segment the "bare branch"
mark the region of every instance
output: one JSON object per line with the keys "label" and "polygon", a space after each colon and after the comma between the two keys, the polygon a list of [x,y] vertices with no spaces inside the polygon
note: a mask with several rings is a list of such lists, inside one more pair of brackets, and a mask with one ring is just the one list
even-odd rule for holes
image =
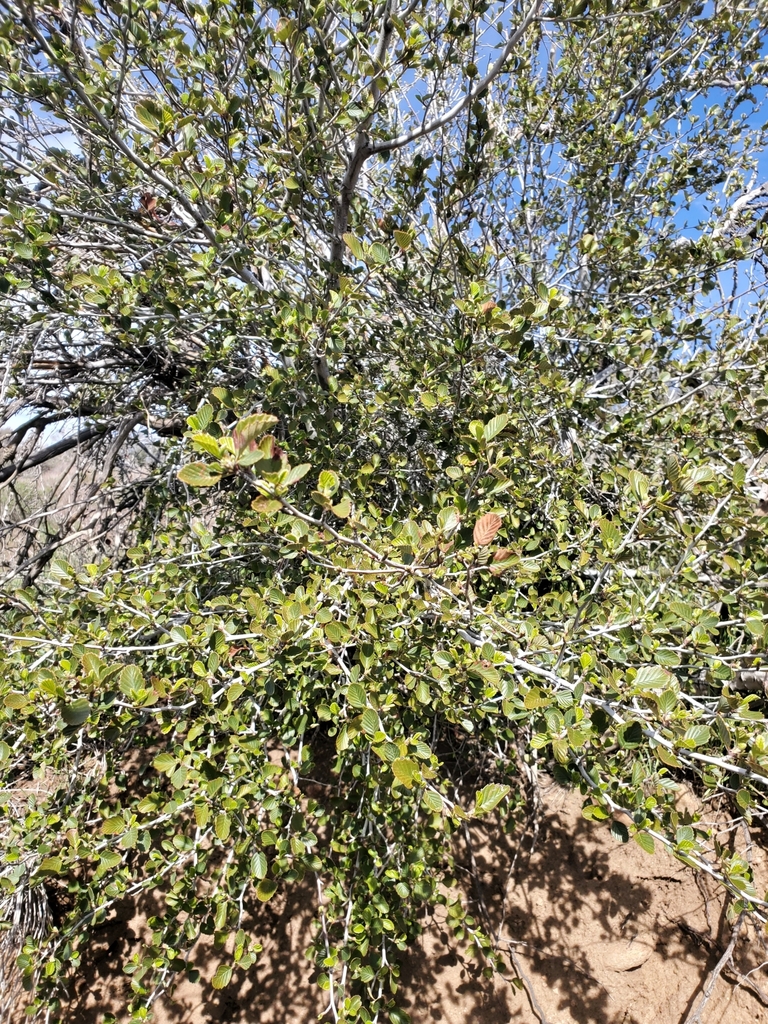
{"label": "bare branch", "polygon": [[498,77],[512,52],[530,25],[537,17],[543,4],[543,0],[534,0],[519,26],[507,41],[501,54],[483,78],[463,97],[446,112],[421,126],[394,139],[378,142],[371,146],[371,154],[395,150],[434,132],[447,125],[466,109]]}
{"label": "bare branch", "polygon": [[18,463],[13,463],[0,468],[0,484],[24,471],[50,461],[58,456],[107,432],[111,425],[95,425],[79,431],[74,435],[56,442],[37,452],[33,453]]}

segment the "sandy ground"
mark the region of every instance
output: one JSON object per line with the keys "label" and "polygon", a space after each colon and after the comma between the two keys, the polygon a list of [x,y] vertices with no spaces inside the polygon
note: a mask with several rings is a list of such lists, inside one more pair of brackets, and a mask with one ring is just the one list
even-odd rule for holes
{"label": "sandy ground", "polygon": [[[486,910],[506,949],[513,952],[537,1004],[498,975],[488,981],[454,941],[439,912],[424,919],[424,933],[403,963],[400,998],[415,1024],[477,1022],[495,1024],[682,1024],[698,1003],[707,980],[731,937],[731,927],[724,919],[722,896],[706,878],[698,877],[661,850],[651,857],[634,844],[615,844],[608,831],[581,818],[581,797],[550,784],[545,789],[542,825],[534,855],[519,858],[514,874],[509,875],[514,842],[495,831],[475,832],[477,862]],[[283,1024],[315,1021],[324,1009],[324,995],[312,983],[312,965],[303,956],[314,912],[310,891],[301,888],[279,895],[256,912],[251,927],[265,947],[259,962],[222,992],[186,982],[154,1006],[158,1024]],[[139,947],[146,930],[146,906],[124,906],[98,931],[80,977],[75,981],[66,1019],[74,1024],[100,1024],[107,1011],[122,1021],[130,984],[121,966]],[[768,955],[760,934],[750,925],[743,928],[734,953],[734,966],[721,974],[702,1013],[701,1024],[744,1024],[768,1020],[768,980],[761,965]],[[196,960],[205,980],[211,977],[221,957],[212,948],[201,947]],[[755,845],[756,871],[765,874],[765,854]],[[476,888],[468,896],[477,904]]]}

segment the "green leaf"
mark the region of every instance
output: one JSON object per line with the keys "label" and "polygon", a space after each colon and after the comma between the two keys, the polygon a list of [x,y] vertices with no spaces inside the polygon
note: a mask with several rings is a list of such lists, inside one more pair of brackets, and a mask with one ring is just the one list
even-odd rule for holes
{"label": "green leaf", "polygon": [[269,429],[278,423],[277,417],[263,413],[254,413],[238,422],[232,432],[232,438],[236,451],[242,451],[252,442],[258,439]]}
{"label": "green leaf", "polygon": [[695,844],[696,839],[694,831],[690,825],[677,826],[675,838],[678,846],[683,848],[683,852],[687,852],[688,850],[692,849]]}
{"label": "green leaf", "polygon": [[122,861],[122,856],[116,851],[105,850],[99,854],[99,865],[100,873],[102,874],[107,871],[118,866]]}
{"label": "green leaf", "polygon": [[134,108],[134,112],[138,121],[146,128],[155,133],[161,129],[163,123],[162,112],[156,103],[138,103]]}
{"label": "green leaf", "polygon": [[245,687],[240,682],[233,682],[228,688],[226,694],[226,698],[228,702],[233,703],[238,700],[241,695],[245,692]]}
{"label": "green leaf", "polygon": [[423,795],[422,800],[426,807],[437,814],[443,810],[443,801],[439,794],[431,790],[426,790]]}
{"label": "green leaf", "polygon": [[748,632],[753,636],[762,638],[766,630],[766,622],[764,621],[760,612],[749,612],[745,618],[745,626]]}
{"label": "green leaf", "polygon": [[629,482],[632,490],[637,497],[641,502],[645,502],[648,496],[649,490],[649,483],[648,478],[641,473],[635,470],[630,470],[629,475]]}
{"label": "green leaf", "polygon": [[348,518],[351,512],[351,504],[349,499],[346,495],[339,503],[331,506],[332,513],[339,518],[344,519]]}
{"label": "green leaf", "polygon": [[679,461],[675,455],[667,457],[666,466],[667,477],[673,490],[679,490],[682,483],[682,472]]}
{"label": "green leaf", "polygon": [[143,675],[139,667],[133,663],[124,667],[121,671],[118,684],[121,691],[127,696],[132,697],[135,692],[144,688],[144,680]]}
{"label": "green leaf", "polygon": [[629,842],[629,831],[626,825],[620,821],[614,820],[611,825],[611,833],[614,839],[623,844]]}
{"label": "green leaf", "polygon": [[133,849],[136,847],[138,839],[139,831],[135,825],[128,829],[127,829],[121,838],[119,844],[122,849]]}
{"label": "green leaf", "polygon": [[491,811],[506,797],[510,790],[510,786],[491,783],[477,791],[475,798],[474,815],[478,817]]}
{"label": "green leaf", "polygon": [[597,804],[593,804],[587,803],[582,809],[582,815],[586,820],[603,821],[608,819],[610,815],[603,807]]}
{"label": "green leaf", "polygon": [[267,902],[277,891],[278,887],[275,881],[265,878],[260,881],[256,889],[256,897],[262,902]]}
{"label": "green leaf", "polygon": [[362,715],[362,728],[366,735],[373,737],[380,728],[379,716],[373,709],[367,708]]}
{"label": "green leaf", "polygon": [[604,518],[599,521],[599,526],[603,542],[605,546],[609,551],[618,547],[622,540],[622,534],[620,529],[613,521]]}
{"label": "green leaf", "polygon": [[282,509],[283,505],[279,499],[269,499],[265,497],[258,497],[252,501],[251,508],[255,511],[268,515],[270,515]]}
{"label": "green leaf", "polygon": [[668,688],[674,680],[674,676],[663,668],[661,665],[647,665],[639,668],[635,677],[634,684],[638,689]]}
{"label": "green leaf", "polygon": [[176,769],[177,759],[169,753],[164,752],[157,755],[153,761],[153,765],[157,770],[169,775]]}
{"label": "green leaf", "polygon": [[664,764],[670,767],[677,768],[681,767],[681,763],[674,753],[661,745],[659,745],[655,748],[654,752],[657,758]]}
{"label": "green leaf", "polygon": [[675,691],[671,690],[667,690],[655,695],[654,695],[658,705],[660,714],[664,715],[669,714],[674,710],[678,702],[678,697]]}
{"label": "green leaf", "polygon": [[496,416],[486,423],[484,429],[484,438],[486,442],[490,441],[505,429],[509,422],[509,415],[505,413]]}
{"label": "green leaf", "polygon": [[236,455],[237,465],[244,468],[249,468],[259,463],[265,463],[259,467],[259,472],[263,473],[271,471],[270,460],[266,457],[264,452],[260,447],[256,446],[256,442],[252,441],[243,449],[236,449]]}
{"label": "green leaf", "polygon": [[393,232],[393,236],[396,243],[401,250],[406,251],[411,247],[413,240],[410,234],[401,230],[395,229]]}
{"label": "green leaf", "polygon": [[736,792],[736,800],[740,809],[745,811],[749,809],[752,803],[752,797],[748,790],[741,788]]}
{"label": "green leaf", "polygon": [[20,710],[30,703],[29,697],[25,694],[18,691],[11,691],[4,697],[4,706],[14,710]]}
{"label": "green leaf", "polygon": [[[222,406],[229,409],[233,409],[233,397],[232,393],[228,388],[218,386],[211,388],[211,396]],[[207,405],[198,410],[198,414],[204,409],[211,409],[212,414],[212,407]]]}
{"label": "green leaf", "polygon": [[57,874],[61,873],[63,865],[62,858],[55,856],[44,858],[41,862],[38,871],[43,874]]}
{"label": "green leaf", "polygon": [[231,980],[233,972],[232,966],[228,964],[220,963],[217,968],[212,978],[211,984],[214,989],[219,990],[226,988],[229,984]]}
{"label": "green leaf", "polygon": [[301,480],[311,469],[311,464],[305,463],[291,468],[286,478],[283,482],[284,486],[289,487]]}
{"label": "green leaf", "polygon": [[708,726],[703,724],[689,726],[683,737],[683,745],[687,748],[693,748],[705,745],[710,741],[710,730]]}
{"label": "green leaf", "polygon": [[348,628],[342,623],[331,621],[326,624],[324,628],[325,633],[329,641],[334,644],[340,644],[344,643],[350,639],[351,634]]}
{"label": "green leaf", "polygon": [[331,498],[337,491],[340,483],[338,475],[333,470],[323,470],[320,474],[318,480],[318,491],[327,498]]}
{"label": "green leaf", "polygon": [[622,748],[627,749],[635,749],[640,746],[643,741],[642,725],[638,722],[627,722],[619,728],[617,735],[618,741]]}
{"label": "green leaf", "polygon": [[339,731],[336,740],[335,745],[337,752],[341,753],[349,748],[351,740],[347,724],[345,723]]}
{"label": "green leaf", "polygon": [[447,538],[452,536],[459,528],[461,520],[458,509],[453,506],[448,506],[441,509],[437,517],[437,523],[440,530]]}
{"label": "green leaf", "polygon": [[350,233],[345,233],[343,236],[344,241],[356,259],[362,262],[365,258],[365,250],[363,244],[355,236]]}
{"label": "green leaf", "polygon": [[347,700],[352,707],[359,708],[365,708],[367,705],[367,697],[365,689],[360,683],[351,683],[347,690]]}
{"label": "green leaf", "polygon": [[680,665],[681,661],[680,655],[676,651],[660,648],[654,652],[654,659],[658,665],[668,667],[676,667]]}
{"label": "green leaf", "polygon": [[214,819],[214,831],[217,838],[223,842],[227,840],[230,834],[231,821],[229,815],[222,813],[218,813]]}
{"label": "green leaf", "polygon": [[395,779],[407,789],[411,789],[414,783],[414,778],[418,771],[418,768],[415,762],[409,758],[401,757],[392,762],[391,767]]}
{"label": "green leaf", "polygon": [[87,720],[91,713],[91,704],[86,698],[79,698],[63,708],[61,713],[64,721],[69,727],[75,727],[83,725]]}
{"label": "green leaf", "polygon": [[202,432],[195,432],[190,436],[190,440],[194,448],[204,452],[216,458],[220,457],[222,453],[220,442],[209,434]]}
{"label": "green leaf", "polygon": [[655,853],[655,843],[653,837],[644,831],[638,831],[633,837],[635,841],[646,853],[653,854]]}
{"label": "green leaf", "polygon": [[[206,403],[197,409],[195,413],[188,418],[187,422],[191,429],[195,431],[202,431],[210,425],[213,419],[214,410],[210,404]],[[214,388],[213,392],[214,396],[218,390],[223,390]]]}
{"label": "green leaf", "polygon": [[192,487],[197,487],[201,488],[215,486],[221,479],[222,473],[205,463],[201,462],[194,462],[184,466],[178,471],[177,476],[180,481]]}
{"label": "green leaf", "polygon": [[706,465],[692,468],[687,474],[688,480],[694,488],[703,484],[713,481],[716,477],[712,468]]}
{"label": "green leaf", "polygon": [[260,880],[264,879],[267,875],[268,865],[266,856],[262,851],[258,851],[251,857],[251,871],[254,877]]}
{"label": "green leaf", "polygon": [[369,248],[369,255],[374,263],[381,265],[386,264],[390,258],[390,254],[386,246],[379,242],[373,242]]}

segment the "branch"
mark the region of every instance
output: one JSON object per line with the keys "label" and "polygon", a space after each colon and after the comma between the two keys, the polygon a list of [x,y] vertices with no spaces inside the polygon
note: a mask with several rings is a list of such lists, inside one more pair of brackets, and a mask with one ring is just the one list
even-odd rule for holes
{"label": "branch", "polygon": [[[121,137],[114,127],[92,100],[82,85],[66,63],[60,60],[34,21],[34,12],[30,6],[29,11],[23,10],[21,20],[47,57],[53,67],[57,68],[67,81],[69,87],[102,129],[110,143],[114,146],[136,167],[151,180],[164,189],[176,200],[182,210],[187,213],[202,232],[209,244],[219,248],[215,234],[198,209],[187,197],[182,189],[177,187],[172,181],[140,157]],[[246,284],[259,286],[260,282],[253,272],[234,261],[233,269]]]}
{"label": "branch", "polygon": [[[366,160],[373,152],[366,133],[361,130],[357,135],[353,152],[349,162],[342,182],[334,218],[334,234],[330,251],[330,261],[332,268],[336,268],[340,264],[343,250],[343,235],[347,229],[351,203],[360,173]],[[332,269],[333,278],[337,277],[336,269]]]}
{"label": "branch", "polygon": [[384,59],[394,27],[390,17],[390,1],[384,4],[380,37],[373,58],[374,71],[370,89],[374,109],[361,124],[356,136],[353,151],[349,159],[337,202],[334,219],[334,235],[331,247],[330,257],[332,276],[336,277],[336,269],[341,262],[343,247],[343,234],[347,231],[350,207],[360,173],[366,160],[374,151],[368,139],[367,131],[372,121],[380,95],[376,76],[383,63]]}
{"label": "branch", "polygon": [[746,193],[734,202],[727,214],[723,222],[713,233],[713,238],[721,238],[727,231],[733,227],[739,215],[752,203],[759,199],[768,198],[768,183],[765,183]]}
{"label": "branch", "polygon": [[523,969],[519,959],[514,951],[510,947],[507,952],[517,974],[524,987],[529,1000],[530,1005],[533,1012],[541,1024],[548,1024],[548,1021],[542,1008],[538,1002],[532,983]]}
{"label": "branch", "polygon": [[124,417],[122,422],[105,458],[100,471],[100,478],[103,484],[111,475],[115,462],[120,451],[128,439],[133,430],[145,418],[141,412],[134,412]]}
{"label": "branch", "polygon": [[498,59],[483,78],[460,100],[446,112],[423,125],[394,139],[377,142],[370,147],[371,155],[400,148],[443,127],[455,118],[480,95],[487,89],[494,79],[498,77],[511,53],[531,23],[538,16],[544,0],[534,0],[518,29],[511,35]]}
{"label": "branch", "polygon": [[702,1024],[702,1013],[712,995],[718,977],[731,960],[736,943],[743,924],[746,912],[742,910],[732,931],[731,938],[727,948],[713,970],[706,984],[701,997],[696,1008],[690,1011],[683,1024]]}
{"label": "branch", "polygon": [[16,463],[11,463],[0,468],[0,484],[21,472],[46,462],[68,451],[77,446],[103,434],[109,429],[109,425],[99,425],[86,428],[80,431],[75,435],[54,443]]}

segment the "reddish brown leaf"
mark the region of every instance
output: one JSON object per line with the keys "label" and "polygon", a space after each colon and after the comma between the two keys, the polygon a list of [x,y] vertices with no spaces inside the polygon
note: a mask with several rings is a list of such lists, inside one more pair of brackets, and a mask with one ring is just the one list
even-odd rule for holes
{"label": "reddish brown leaf", "polygon": [[151,216],[156,219],[157,197],[149,193],[143,193],[140,197],[140,204],[143,210]]}
{"label": "reddish brown leaf", "polygon": [[495,513],[489,512],[482,516],[475,525],[473,533],[474,542],[479,546],[486,546],[491,543],[501,527],[502,519]]}

